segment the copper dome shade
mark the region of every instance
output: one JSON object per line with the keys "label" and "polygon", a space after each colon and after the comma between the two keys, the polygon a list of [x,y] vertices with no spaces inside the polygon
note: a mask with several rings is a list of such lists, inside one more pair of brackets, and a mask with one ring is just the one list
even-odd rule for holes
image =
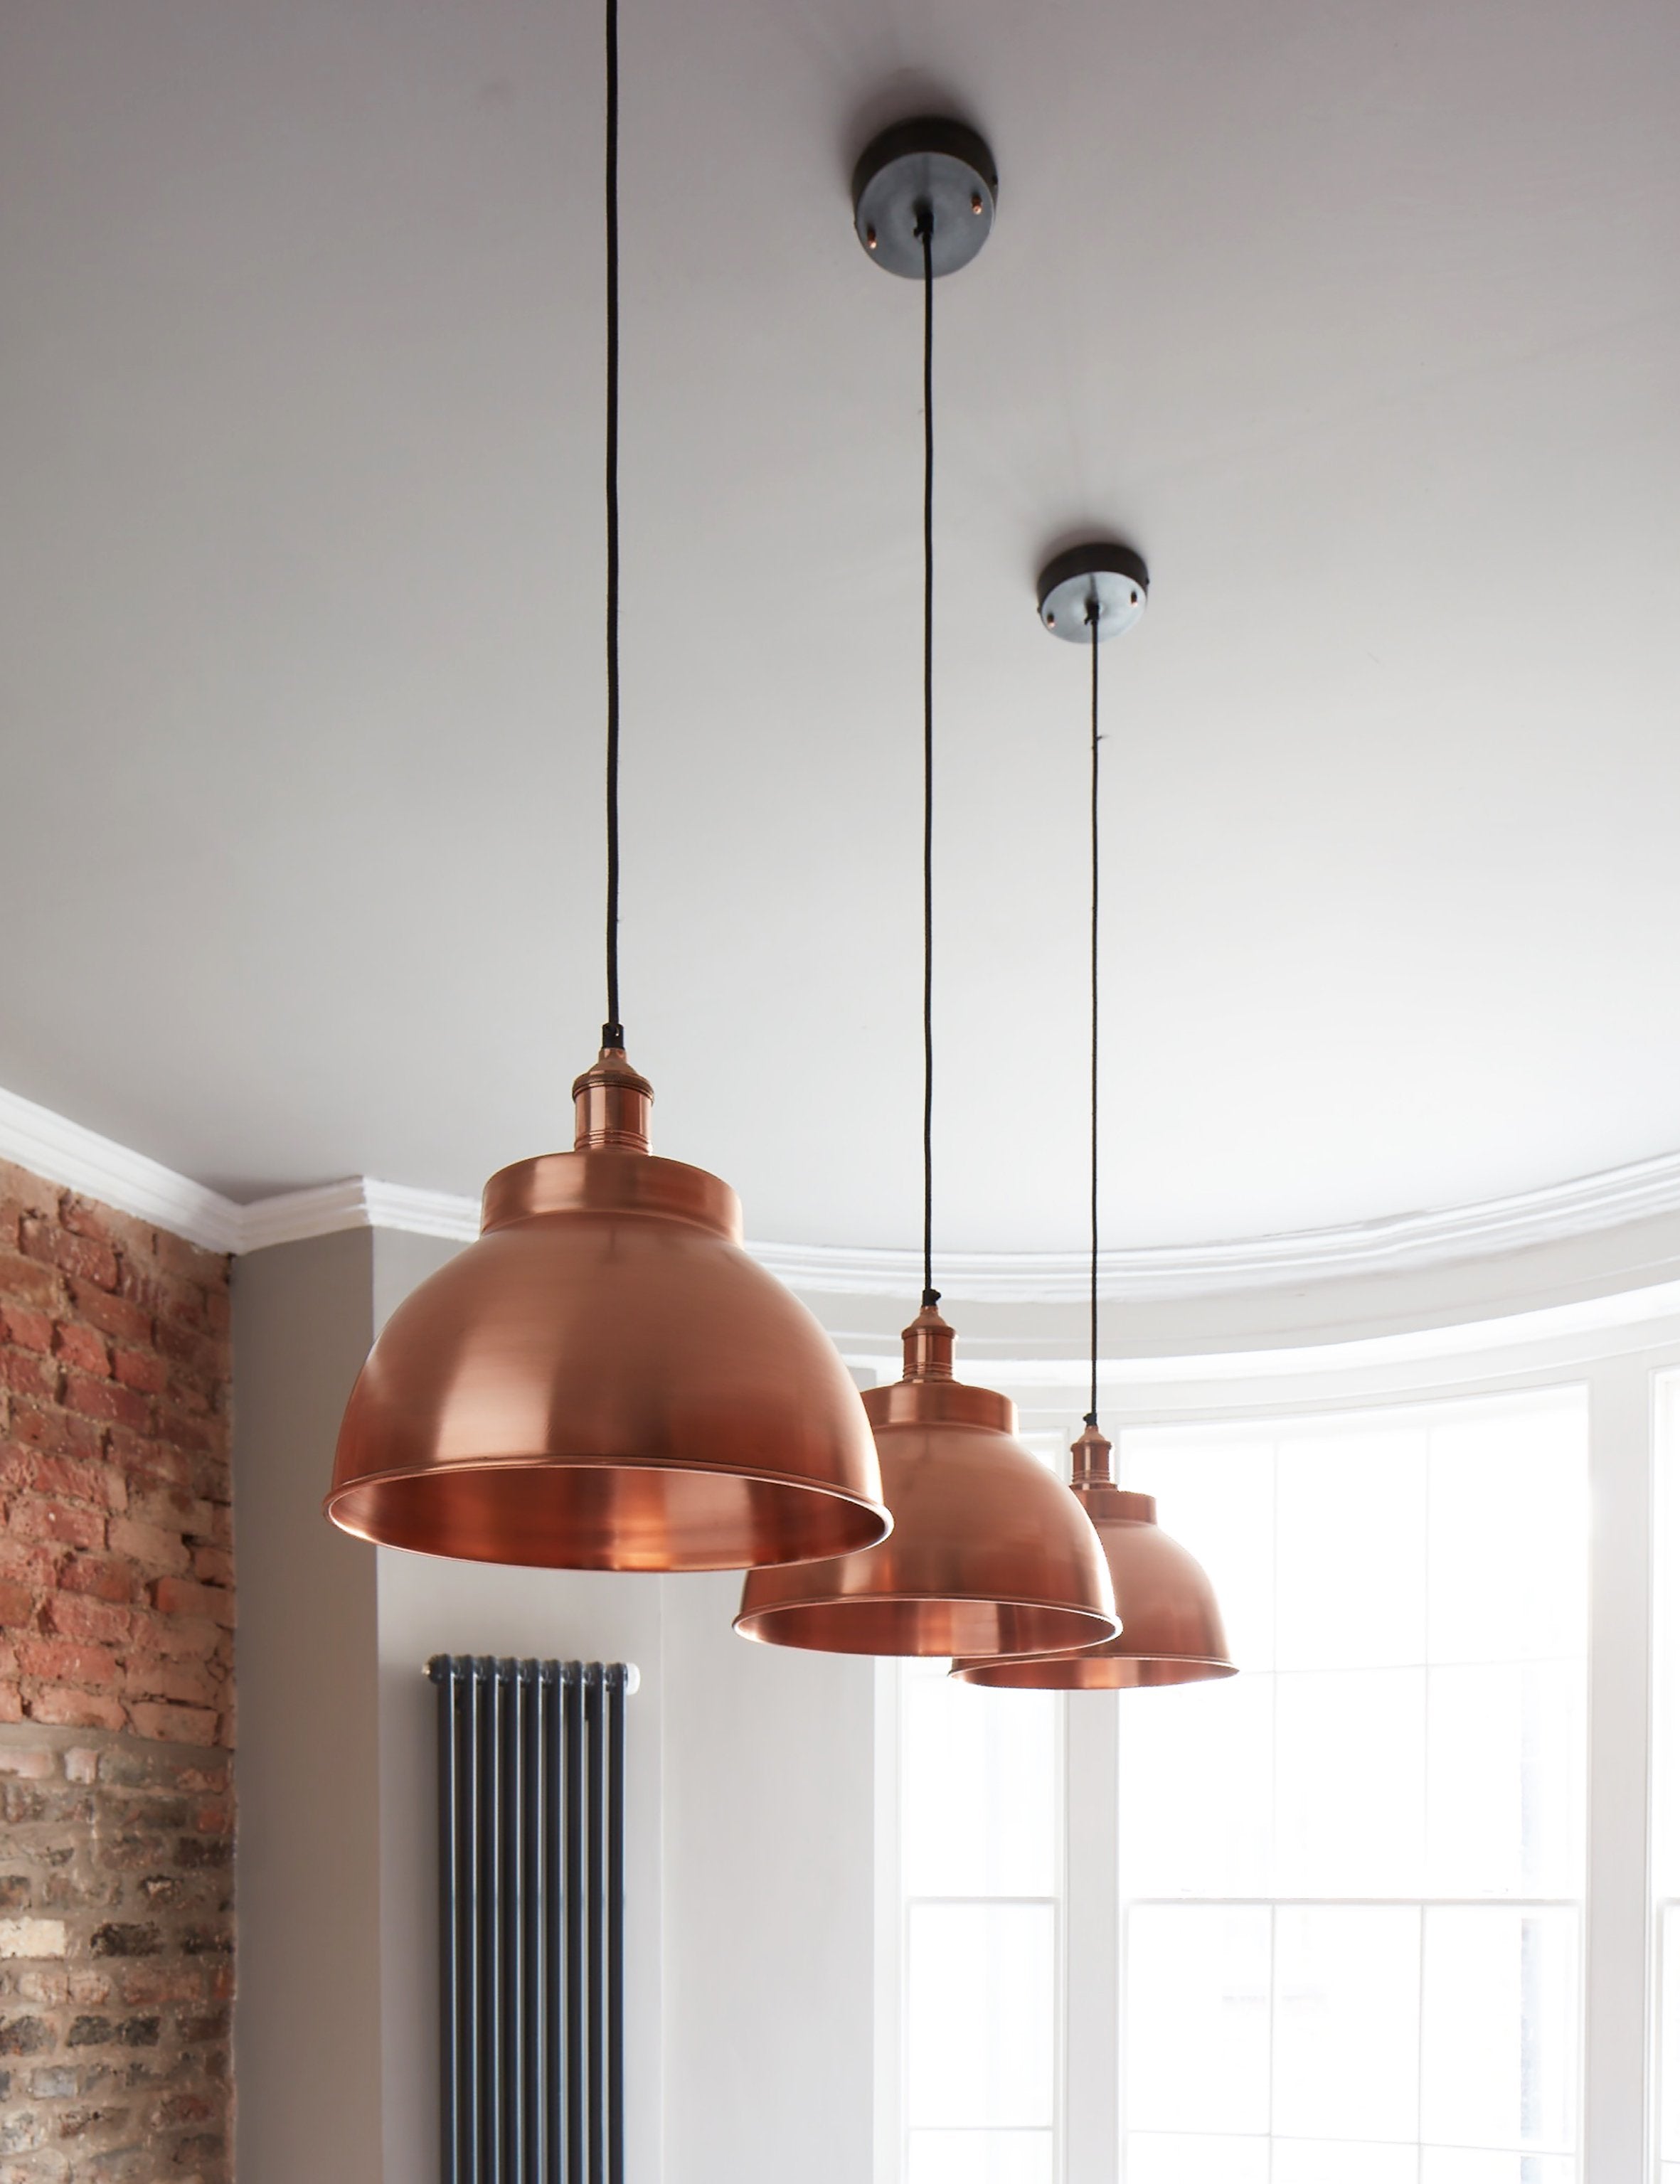
{"label": "copper dome shade", "polygon": [[739,1199],[718,1178],[649,1153],[650,1088],[615,1048],[606,1048],[576,1084],[576,1149],[504,1168],[485,1187],[481,1237],[410,1294],[378,1337],[354,1386],[341,1427],[327,1512],[343,1529],[385,1546],[489,1563],[614,1571],[699,1571],[843,1554],[873,1545],[890,1530],[875,1452],[859,1394],[813,1316],[742,1250]]}
{"label": "copper dome shade", "polygon": [[1157,1524],[1153,1497],[1118,1488],[1110,1474],[1111,1444],[1091,1425],[1074,1443],[1074,1474],[1070,1493],[1091,1517],[1108,1563],[1123,1626],[1116,1638],[1083,1651],[1047,1652],[1030,1658],[955,1660],[952,1674],[961,1680],[992,1688],[1052,1690],[1109,1690],[1174,1685],[1235,1674],[1212,1584],[1197,1562]]}
{"label": "copper dome shade", "polygon": [[749,1639],[818,1651],[886,1656],[1011,1653],[1092,1643],[1115,1632],[1113,1588],[1097,1538],[1079,1504],[1015,1438],[1016,1407],[1006,1396],[955,1381],[951,1362],[954,1334],[935,1308],[926,1306],[904,1334],[905,1374],[897,1383],[864,1392],[895,1526],[883,1543],[843,1558],[750,1574],[734,1628]]}

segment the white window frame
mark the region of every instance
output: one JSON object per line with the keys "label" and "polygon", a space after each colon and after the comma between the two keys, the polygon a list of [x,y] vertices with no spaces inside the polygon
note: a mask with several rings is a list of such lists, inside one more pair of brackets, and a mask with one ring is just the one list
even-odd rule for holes
{"label": "white window frame", "polygon": [[[1564,1315],[1540,1312],[1498,1327],[1348,1343],[1320,1370],[1309,1351],[1209,1358],[1194,1369],[1128,1362],[1105,1365],[1102,1418],[1112,1437],[1152,1424],[1246,1422],[1577,1384],[1587,1390],[1589,1500],[1586,1863],[1583,1922],[1580,2184],[1656,2184],[1656,2002],[1651,1873],[1655,1499],[1660,1379],[1680,1372],[1680,1315],[1670,1311],[1617,1323],[1617,1299],[1607,1300],[1592,1327],[1549,1331]],[[1066,1709],[1060,2117],[1057,2184],[1116,2184],[1122,2156],[1119,2056],[1121,1964],[1117,1708],[1085,1706]],[[896,1666],[884,1663],[878,1679],[877,2184],[901,2184],[901,2056]],[[1082,1368],[1041,1357],[986,1364],[991,1385],[1076,1390]]]}

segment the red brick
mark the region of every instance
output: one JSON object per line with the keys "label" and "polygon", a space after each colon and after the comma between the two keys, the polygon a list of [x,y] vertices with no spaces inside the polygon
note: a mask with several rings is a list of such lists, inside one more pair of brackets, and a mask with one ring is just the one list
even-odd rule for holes
{"label": "red brick", "polygon": [[36,1596],[33,1589],[15,1579],[0,1579],[0,1625],[13,1627],[26,1627],[34,1624],[36,1613]]}
{"label": "red brick", "polygon": [[148,1652],[174,1658],[204,1658],[212,1657],[226,1645],[227,1634],[221,1626],[206,1618],[163,1615],[142,1612],[136,1616],[130,1637],[134,1653]]}
{"label": "red brick", "polygon": [[118,1981],[122,1999],[130,2004],[141,2005],[197,2001],[203,1997],[206,1968],[191,1959],[148,1959],[123,1966]]}
{"label": "red brick", "polygon": [[21,1723],[24,1719],[23,1705],[20,1694],[12,1686],[0,1686],[0,1724],[13,1724]]}
{"label": "red brick", "polygon": [[201,1287],[226,1286],[231,1262],[226,1254],[218,1254],[160,1228],[153,1233],[158,1264],[166,1272]]}
{"label": "red brick", "polygon": [[154,1581],[150,1589],[153,1602],[161,1613],[205,1618],[229,1628],[235,1621],[234,1596],[230,1591],[176,1577],[164,1577]]}
{"label": "red brick", "polygon": [[73,1557],[64,1564],[58,1580],[60,1591],[116,1603],[127,1603],[133,1596],[136,1581],[130,1565],[120,1557],[86,1555]]}
{"label": "red brick", "polygon": [[55,1455],[36,1454],[32,1458],[34,1486],[38,1492],[64,1499],[79,1501],[105,1508],[120,1510],[126,1506],[127,1487],[122,1475],[106,1464]]}
{"label": "red brick", "polygon": [[25,1212],[56,1217],[59,1195],[58,1189],[29,1170],[6,1161],[0,1161],[0,1200],[14,1201],[20,1213]]}
{"label": "red brick", "polygon": [[53,1347],[67,1366],[100,1378],[109,1377],[111,1368],[110,1355],[103,1340],[94,1329],[71,1321],[61,1321],[53,1334]]}
{"label": "red brick", "polygon": [[59,1277],[52,1268],[12,1251],[0,1251],[0,1296],[20,1306],[54,1306],[59,1296]]}
{"label": "red brick", "polygon": [[148,1577],[167,1573],[185,1574],[192,1569],[192,1553],[178,1533],[128,1517],[114,1518],[109,1527],[108,1543],[112,1553],[126,1558]]}
{"label": "red brick", "polygon": [[131,1514],[153,1525],[207,1540],[214,1518],[213,1505],[176,1487],[156,1482],[136,1481],[130,1496]]}
{"label": "red brick", "polygon": [[149,1346],[152,1338],[153,1319],[148,1312],[125,1297],[106,1292],[87,1282],[73,1281],[70,1284],[71,1301],[77,1315],[110,1339],[133,1345]]}
{"label": "red brick", "polygon": [[230,1505],[232,1498],[232,1465],[226,1458],[200,1458],[194,1468],[193,1483],[198,1498],[222,1506]]}
{"label": "red brick", "polygon": [[67,1379],[64,1399],[66,1407],[90,1418],[120,1424],[142,1432],[151,1422],[151,1401],[135,1390],[103,1380],[97,1380],[73,1372]]}
{"label": "red brick", "polygon": [[59,1221],[65,1229],[79,1236],[110,1245],[125,1255],[131,1254],[147,1262],[155,1257],[155,1232],[145,1223],[95,1201],[67,1192],[59,1203]]}
{"label": "red brick", "polygon": [[52,1359],[25,1350],[9,1347],[0,1350],[0,1387],[52,1403],[57,1398],[60,1375],[58,1365]]}
{"label": "red brick", "polygon": [[194,1549],[193,1555],[193,1574],[200,1582],[227,1587],[233,1585],[235,1574],[232,1558],[226,1551],[216,1547],[202,1546]]}
{"label": "red brick", "polygon": [[230,1334],[232,1324],[232,1300],[226,1290],[218,1288],[208,1290],[206,1297],[206,1316],[208,1323],[214,1334]]}
{"label": "red brick", "polygon": [[126,1646],[132,1629],[132,1612],[127,1607],[83,1594],[59,1591],[48,1596],[42,1612],[43,1624],[62,1639],[120,1646]]}
{"label": "red brick", "polygon": [[19,1640],[16,1649],[20,1669],[27,1676],[54,1682],[97,1685],[114,1685],[120,1680],[119,1666],[114,1656],[103,1646],[74,1643],[50,1637],[23,1637]]}
{"label": "red brick", "polygon": [[124,1385],[148,1395],[160,1394],[168,1384],[168,1369],[164,1361],[149,1350],[119,1349],[114,1354],[114,1365],[115,1379]]}
{"label": "red brick", "polygon": [[47,1353],[53,1346],[53,1323],[49,1313],[0,1297],[0,1340],[34,1351]]}
{"label": "red brick", "polygon": [[226,1455],[226,1421],[218,1418],[187,1415],[170,1406],[159,1405],[155,1434],[195,1456],[220,1459]]}
{"label": "red brick", "polygon": [[103,1513],[81,1507],[31,1496],[20,1498],[13,1507],[8,1529],[12,1537],[20,1541],[84,1548],[102,1547],[105,1542],[105,1521]]}
{"label": "red brick", "polygon": [[103,1429],[98,1424],[57,1407],[14,1402],[11,1410],[8,1429],[12,1440],[45,1452],[97,1460],[103,1452]]}
{"label": "red brick", "polygon": [[165,1699],[190,1706],[216,1709],[226,1694],[226,1679],[216,1674],[211,1667],[202,1662],[170,1662],[153,1657],[132,1656],[124,1670],[124,1691],[128,1698]]}
{"label": "red brick", "polygon": [[43,1724],[120,1729],[126,1724],[126,1716],[120,1701],[109,1693],[47,1686],[26,1697],[27,1718]]}
{"label": "red brick", "polygon": [[202,1417],[211,1415],[215,1407],[212,1396],[193,1378],[172,1373],[168,1378],[167,1390],[170,1402],[178,1411]]}
{"label": "red brick", "polygon": [[226,1379],[231,1362],[231,1347],[225,1334],[182,1325],[176,1321],[165,1320],[158,1323],[154,1347],[172,1363],[196,1375],[207,1384],[215,1385]]}
{"label": "red brick", "polygon": [[109,1291],[117,1289],[120,1273],[116,1254],[109,1245],[70,1233],[53,1222],[27,1216],[20,1224],[20,1244],[25,1256]]}
{"label": "red brick", "polygon": [[139,1735],[159,1741],[206,1746],[216,1743],[219,1719],[214,1711],[185,1706],[142,1701],[135,1702],[129,1710],[134,1728]]}
{"label": "red brick", "polygon": [[57,1570],[60,1557],[53,1547],[37,1543],[26,1545],[7,1532],[0,1532],[0,1574],[42,1591],[51,1589],[58,1583]]}
{"label": "red brick", "polygon": [[190,1488],[195,1460],[187,1452],[149,1435],[137,1434],[128,1428],[114,1426],[109,1429],[108,1452],[111,1461],[131,1478],[149,1478],[170,1485]]}

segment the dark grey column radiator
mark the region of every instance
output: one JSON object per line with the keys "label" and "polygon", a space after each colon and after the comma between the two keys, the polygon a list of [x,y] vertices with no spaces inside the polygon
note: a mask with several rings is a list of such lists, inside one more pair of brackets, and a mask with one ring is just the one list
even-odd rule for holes
{"label": "dark grey column radiator", "polygon": [[427,1664],[438,1696],[441,1925],[442,2176],[444,2184],[623,2184],[623,1808],[625,1700],[634,1674],[622,1664],[438,1657]]}

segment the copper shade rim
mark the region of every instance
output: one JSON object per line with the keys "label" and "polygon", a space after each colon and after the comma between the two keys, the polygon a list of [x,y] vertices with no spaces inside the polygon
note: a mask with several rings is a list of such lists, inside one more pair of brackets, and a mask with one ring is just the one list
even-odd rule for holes
{"label": "copper shade rim", "polygon": [[[739,1635],[752,1641],[801,1646],[805,1642],[796,1636],[772,1635],[765,1625],[795,1625],[800,1617],[814,1614],[856,1620],[893,1608],[996,1609],[1052,1615],[1108,1627],[1086,1646],[1052,1649],[1079,1658],[1112,1641],[1119,1634],[1117,1618],[1063,1601],[990,1593],[963,1594],[950,1592],[900,1590],[854,1595],[815,1594],[806,1599],[779,1600],[751,1609],[743,1606],[732,1625]],[[884,1658],[951,1658],[942,1652],[918,1653],[899,1651],[883,1656],[878,1646],[839,1646],[830,1644],[807,1646],[807,1650],[873,1654]],[[993,1660],[1041,1658],[1048,1655],[1013,1654],[972,1657],[977,1663]]]}
{"label": "copper shade rim", "polygon": [[1155,1664],[1196,1669],[1210,1679],[1228,1677],[1238,1673],[1236,1664],[1227,1657],[1207,1653],[1176,1652],[1130,1652],[1113,1641],[1104,1641],[1087,1648],[1065,1647],[1035,1652],[954,1658],[951,1673],[956,1678],[1002,1669],[1072,1663],[1095,1668],[1108,1663],[1140,1666]]}
{"label": "copper shade rim", "polygon": [[[322,1513],[341,1530],[378,1546],[392,1545],[368,1526],[353,1521],[342,1506],[374,1489],[415,1485],[442,1489],[492,1473],[552,1473],[573,1477],[591,1473],[617,1474],[626,1471],[745,1483],[842,1504],[876,1518],[879,1529],[873,1536],[862,1539],[846,1552],[860,1552],[881,1544],[891,1534],[894,1520],[887,1505],[834,1484],[763,1468],[700,1462],[678,1462],[634,1455],[602,1456],[589,1458],[548,1455],[466,1459],[450,1463],[421,1463],[377,1472],[359,1473],[331,1488],[321,1503]],[[834,1559],[832,1545],[796,1559],[812,1562]],[[733,1560],[705,1567],[738,1568],[747,1566]],[[423,1548],[398,1551],[427,1552]]]}

